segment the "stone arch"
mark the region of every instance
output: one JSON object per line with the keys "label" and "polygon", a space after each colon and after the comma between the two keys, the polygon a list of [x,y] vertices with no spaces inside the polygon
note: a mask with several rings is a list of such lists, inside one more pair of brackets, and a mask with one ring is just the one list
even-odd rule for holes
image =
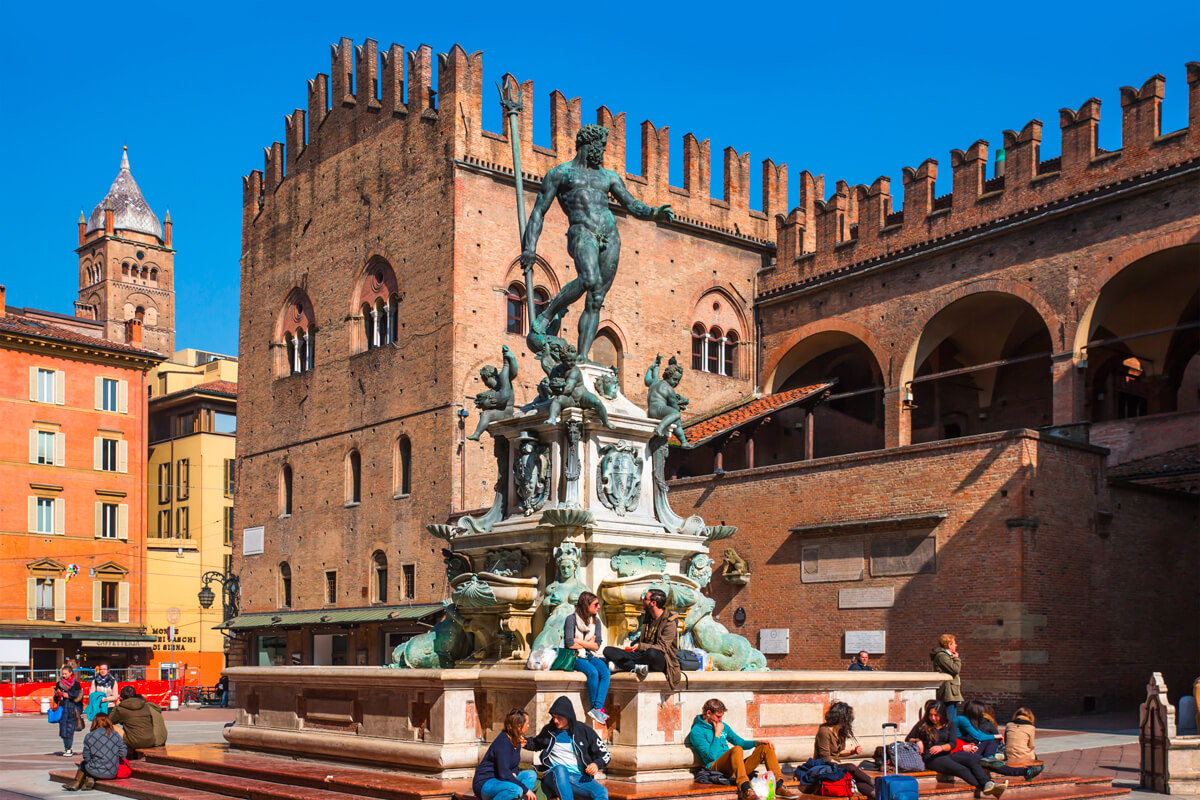
{"label": "stone arch", "polygon": [[299,287],[294,287],[287,294],[277,315],[276,328],[274,337],[276,341],[281,341],[285,333],[291,333],[300,330],[315,330],[317,326],[315,311],[313,304],[306,291]]}
{"label": "stone arch", "polygon": [[278,313],[273,337],[277,354],[275,361],[276,376],[281,377],[308,372],[313,369],[315,361],[317,328],[315,310],[307,293],[301,287],[293,287],[288,293]]}
{"label": "stone arch", "polygon": [[941,296],[943,301],[938,308],[923,319],[909,326],[908,335],[912,342],[901,365],[900,374],[894,385],[902,386],[912,379],[914,371],[920,363],[915,363],[921,338],[933,319],[960,300],[974,295],[985,294],[1010,295],[1024,301],[1036,311],[1053,339],[1054,332],[1059,328],[1060,318],[1046,299],[1026,285],[1018,282],[998,279],[984,279],[967,283],[945,291]]}
{"label": "stone arch", "polygon": [[628,351],[627,341],[623,332],[617,324],[610,320],[604,320],[599,324],[596,337],[593,343],[590,358],[597,363],[615,367],[617,372],[619,390],[625,392],[625,362]]}
{"label": "stone arch", "polygon": [[1149,245],[1131,249],[1121,260],[1125,265],[1115,272],[1105,269],[1107,277],[1088,304],[1075,331],[1073,346],[1076,366],[1082,369],[1083,417],[1097,423],[1154,414],[1200,410],[1197,394],[1200,382],[1200,307],[1200,234],[1191,241],[1158,249]]}
{"label": "stone arch", "polygon": [[382,300],[386,303],[392,295],[402,296],[396,271],[389,259],[379,254],[372,254],[359,270],[353,285],[355,290],[351,294],[349,312],[350,316],[357,317],[363,304],[374,305],[377,300]]}
{"label": "stone arch", "polygon": [[[547,290],[552,299],[561,289],[561,282],[549,262],[539,255],[536,259],[533,269],[533,283],[535,288],[542,287]],[[505,289],[514,282],[524,283],[524,271],[518,258],[508,264],[502,285]]]}
{"label": "stone arch", "polygon": [[[1034,428],[1052,423],[1053,408],[1052,363],[1054,316],[1047,318],[1048,305],[1036,294],[1021,286],[1022,292],[1007,291],[982,285],[1003,286],[1007,281],[976,282],[948,294],[945,303],[925,321],[907,352],[898,383],[902,390],[894,396],[902,408],[900,443],[913,443],[1023,427]],[[981,367],[941,378],[946,372]],[[997,366],[981,368],[999,361]]]}
{"label": "stone arch", "polygon": [[[780,375],[781,364],[786,368],[789,356],[799,344],[820,333],[839,333],[859,341],[868,348],[880,368],[887,363],[887,354],[880,346],[875,335],[867,328],[855,322],[838,318],[827,318],[804,325],[785,336],[780,343],[764,360],[760,388],[765,393],[774,393],[790,377],[791,373]],[[884,374],[885,384],[889,377]]]}
{"label": "stone arch", "polygon": [[709,329],[715,324],[723,330],[727,330],[732,326],[727,318],[721,319],[711,317],[711,302],[715,299],[734,316],[736,321],[734,325],[743,341],[749,338],[749,321],[745,302],[731,285],[725,284],[707,286],[695,291],[691,304],[692,315],[688,324],[689,330],[695,322],[704,322]]}

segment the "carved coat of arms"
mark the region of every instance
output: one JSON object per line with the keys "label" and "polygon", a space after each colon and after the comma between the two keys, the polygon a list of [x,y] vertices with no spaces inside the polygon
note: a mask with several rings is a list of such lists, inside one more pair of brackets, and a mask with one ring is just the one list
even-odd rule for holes
{"label": "carved coat of arms", "polygon": [[549,494],[551,476],[548,454],[548,446],[529,433],[524,431],[516,440],[518,449],[515,459],[515,481],[518,505],[526,516],[533,514],[544,505]]}
{"label": "carved coat of arms", "polygon": [[603,505],[622,516],[637,509],[640,498],[643,462],[639,448],[623,440],[600,448],[601,458],[597,467],[597,489],[599,498]]}

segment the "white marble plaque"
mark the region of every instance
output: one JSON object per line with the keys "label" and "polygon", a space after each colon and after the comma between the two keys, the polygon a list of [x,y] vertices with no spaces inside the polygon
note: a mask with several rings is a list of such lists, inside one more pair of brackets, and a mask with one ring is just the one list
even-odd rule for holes
{"label": "white marble plaque", "polygon": [[764,654],[788,654],[790,650],[790,629],[785,628],[781,629],[761,629],[759,633],[759,650]]}
{"label": "white marble plaque", "polygon": [[894,607],[894,587],[874,587],[854,589],[843,589],[839,591],[838,605],[839,609],[876,608]]}
{"label": "white marble plaque", "polygon": [[877,630],[875,631],[845,631],[844,638],[845,638],[844,653],[849,654],[856,654],[862,651],[866,651],[870,654],[884,654],[886,650],[886,631]]}
{"label": "white marble plaque", "polygon": [[264,551],[264,526],[255,526],[257,527],[244,528],[242,532],[243,536],[243,555],[249,555],[262,554]]}
{"label": "white marble plaque", "polygon": [[864,548],[861,540],[822,540],[803,546],[801,556],[801,582],[807,583],[862,580],[864,573]]}

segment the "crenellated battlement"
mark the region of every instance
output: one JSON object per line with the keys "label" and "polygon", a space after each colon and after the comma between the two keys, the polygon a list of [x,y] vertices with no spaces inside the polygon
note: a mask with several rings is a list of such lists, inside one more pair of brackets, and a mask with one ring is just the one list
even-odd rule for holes
{"label": "crenellated battlement", "polygon": [[982,139],[950,153],[951,193],[935,196],[938,162],[932,158],[902,170],[903,194],[899,210],[894,212],[889,178],[879,177],[869,187],[838,182],[832,196],[824,200],[824,179],[802,171],[799,204],[788,213],[775,216],[777,262],[762,272],[759,297],[769,297],[840,272],[849,272],[925,245],[1059,203],[1068,202],[1140,177],[1200,161],[1200,62],[1187,63],[1188,127],[1164,134],[1161,129],[1161,106],[1165,91],[1165,77],[1153,75],[1139,88],[1121,87],[1122,149],[1110,152],[1097,147],[1101,100],[1090,98],[1077,109],[1060,110],[1061,155],[1043,161],[1040,157],[1043,121],[1032,119],[1019,131],[1007,130],[1002,133],[1004,158],[987,178],[989,143]]}
{"label": "crenellated battlement", "polygon": [[[482,52],[469,53],[457,45],[438,56],[437,87],[432,84],[432,49],[424,45],[406,53],[398,44],[383,50],[371,38],[359,45],[344,37],[330,47],[330,73],[319,73],[307,82],[307,110],[298,108],[284,117],[283,140],[265,148],[263,168],[244,177],[243,219],[250,222],[271,203],[274,192],[294,171],[304,170],[360,140],[382,125],[389,125],[389,135],[412,137],[429,147],[440,140],[441,147],[428,152],[499,172],[511,173],[512,149],[507,130],[493,132],[482,129],[483,103],[499,101],[490,84],[484,82]],[[768,159],[762,163],[762,212],[750,209],[749,185],[750,155],[728,147],[723,151],[723,177],[721,197],[710,197],[711,146],[690,133],[683,137],[684,185],[676,188],[669,183],[671,148],[668,128],[645,120],[640,127],[642,157],[639,173],[627,172],[625,115],[601,105],[594,120],[610,130],[605,165],[624,177],[640,200],[653,205],[670,203],[681,221],[751,239],[770,247],[775,237],[773,218],[787,210],[787,167]],[[506,75],[520,88],[524,109],[519,118],[518,134],[524,173],[535,182],[555,164],[575,157],[575,134],[585,121],[580,100],[552,90],[549,97],[550,148],[533,144],[534,114],[545,112],[535,100],[533,81]]]}

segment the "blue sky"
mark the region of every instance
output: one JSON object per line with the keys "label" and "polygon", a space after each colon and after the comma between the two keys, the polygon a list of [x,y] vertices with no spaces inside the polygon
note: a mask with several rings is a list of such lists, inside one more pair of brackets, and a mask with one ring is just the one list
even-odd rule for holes
{"label": "blue sky", "polygon": [[[3,162],[0,226],[11,256],[0,272],[10,304],[70,312],[76,295],[76,219],[102,199],[118,169],[122,145],[128,144],[134,174],[159,217],[169,208],[175,223],[178,345],[234,354],[237,346],[241,176],[262,165],[262,148],[283,137],[283,115],[306,104],[305,80],[329,69],[329,45],[342,36],[446,51],[455,42],[484,53],[485,87],[506,71],[535,82],[535,141],[549,145],[548,96],[553,89],[582,98],[585,122],[602,103],[627,114],[630,170],[640,167],[639,123],[645,119],[671,127],[672,183],[681,184],[683,134],[712,139],[714,192],[720,193],[720,152],[728,145],[751,153],[751,205],[760,204],[759,164],[766,156],[788,164],[793,204],[802,168],[855,184],[890,175],[899,206],[900,168],[936,157],[943,167],[937,193],[949,192],[948,152],[982,138],[999,147],[1003,129],[1018,130],[1033,117],[1044,121],[1043,159],[1059,153],[1058,110],[1096,96],[1102,100],[1101,147],[1120,147],[1119,89],[1161,72],[1167,79],[1163,130],[1187,124],[1186,61],[1200,59],[1200,3],[1169,0],[1137,7],[1102,1],[1065,4],[869,3],[705,3],[681,4],[611,2],[574,7],[568,3],[280,3],[270,4],[14,3],[6,7],[0,67],[5,112],[0,128]],[[485,102],[484,127],[499,130],[499,106]]]}

